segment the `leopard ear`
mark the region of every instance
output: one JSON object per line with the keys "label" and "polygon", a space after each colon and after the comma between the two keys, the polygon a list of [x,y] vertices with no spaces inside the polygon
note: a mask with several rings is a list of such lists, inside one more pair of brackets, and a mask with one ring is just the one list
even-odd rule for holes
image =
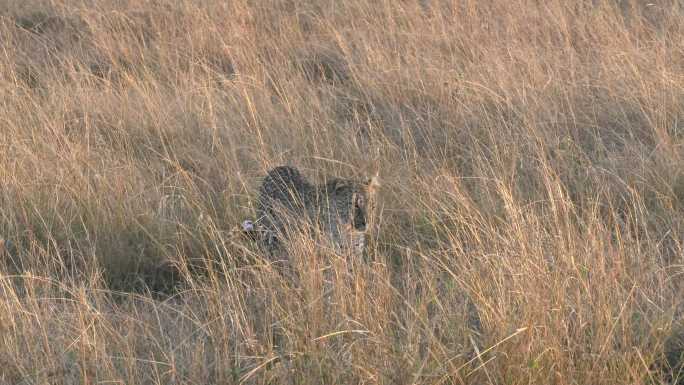
{"label": "leopard ear", "polygon": [[374,193],[381,186],[380,181],[379,174],[379,170],[375,175],[367,180],[365,184],[366,184],[367,188],[370,193]]}
{"label": "leopard ear", "polygon": [[343,193],[343,191],[349,188],[349,184],[347,181],[339,179],[334,179],[329,181],[325,184],[325,188],[328,193]]}
{"label": "leopard ear", "polygon": [[332,188],[333,191],[341,190],[347,186],[348,184],[344,181],[340,179],[334,179],[334,180],[330,182],[330,184]]}

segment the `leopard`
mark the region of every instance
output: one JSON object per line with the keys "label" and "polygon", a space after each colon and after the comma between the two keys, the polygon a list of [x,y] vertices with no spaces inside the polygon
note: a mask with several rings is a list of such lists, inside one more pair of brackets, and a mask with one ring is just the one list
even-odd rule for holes
{"label": "leopard", "polygon": [[322,244],[329,246],[337,254],[355,257],[362,257],[367,248],[367,236],[376,204],[376,195],[380,184],[378,175],[362,180],[331,178],[319,184],[312,183],[302,175],[297,168],[290,166],[279,166],[269,170],[259,186],[256,208],[257,219],[242,226],[257,234],[255,238],[269,257],[287,261],[288,258],[285,245],[295,233],[310,235]]}

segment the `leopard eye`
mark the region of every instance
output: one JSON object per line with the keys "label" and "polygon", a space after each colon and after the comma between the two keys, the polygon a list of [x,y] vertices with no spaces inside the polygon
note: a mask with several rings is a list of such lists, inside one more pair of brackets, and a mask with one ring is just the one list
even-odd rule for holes
{"label": "leopard eye", "polygon": [[359,208],[363,208],[365,203],[363,196],[359,195],[358,197],[357,195],[357,200],[356,204]]}

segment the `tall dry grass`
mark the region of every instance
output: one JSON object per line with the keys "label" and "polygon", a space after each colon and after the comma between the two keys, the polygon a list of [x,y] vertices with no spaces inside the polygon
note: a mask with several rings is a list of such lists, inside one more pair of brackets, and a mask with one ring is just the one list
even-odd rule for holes
{"label": "tall dry grass", "polygon": [[[0,275],[0,384],[217,384],[232,383],[351,384],[656,384],[680,381],[684,330],[684,8],[679,1],[361,1],[218,1],[17,0],[0,3],[0,237],[4,239]],[[255,186],[267,168],[282,163],[298,165],[309,175],[361,176],[379,163],[383,182],[377,226],[372,230],[368,261],[344,261],[303,240],[292,246],[298,281],[284,278],[230,229],[252,214]]]}

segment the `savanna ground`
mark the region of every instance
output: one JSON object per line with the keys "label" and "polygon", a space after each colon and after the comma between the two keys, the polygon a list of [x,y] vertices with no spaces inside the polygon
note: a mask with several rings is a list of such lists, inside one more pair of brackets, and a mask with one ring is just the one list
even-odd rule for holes
{"label": "savanna ground", "polygon": [[[680,383],[684,327],[684,5],[676,1],[369,1],[222,1],[6,0],[0,6],[0,235],[5,241],[0,262],[0,384],[608,384]],[[233,229],[253,212],[256,187],[265,170],[277,164],[296,164],[310,177],[335,176],[360,178],[379,167],[383,185],[366,261],[346,261],[303,239],[293,245],[292,253],[299,280],[286,279]]]}

